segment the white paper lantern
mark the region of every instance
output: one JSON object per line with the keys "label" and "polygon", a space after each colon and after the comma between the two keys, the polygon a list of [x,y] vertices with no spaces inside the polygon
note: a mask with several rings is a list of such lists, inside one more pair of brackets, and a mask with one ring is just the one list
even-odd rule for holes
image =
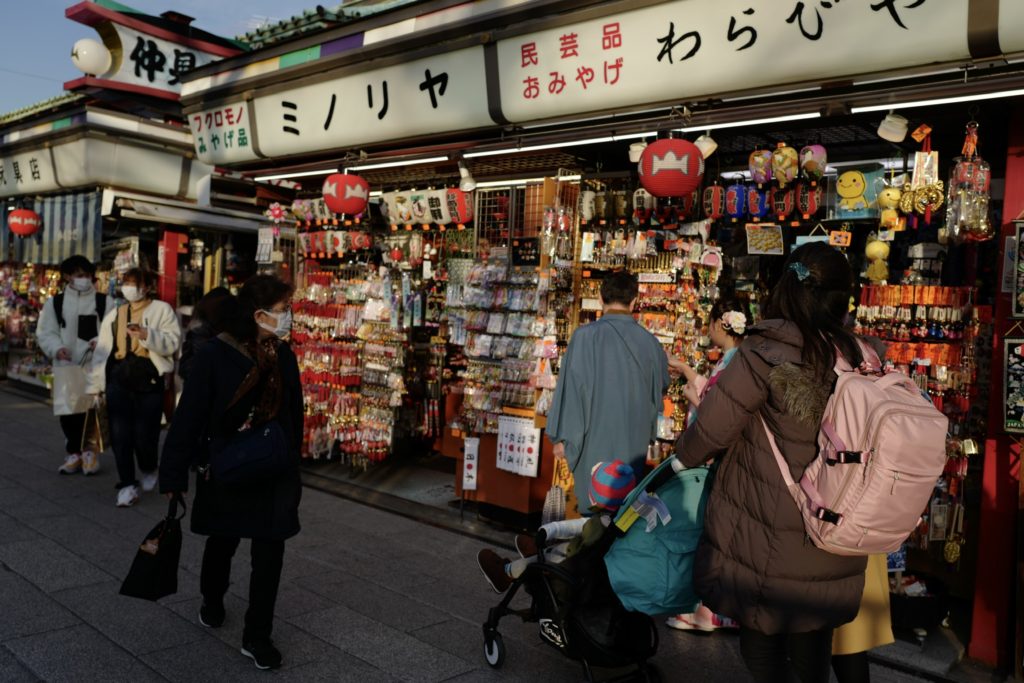
{"label": "white paper lantern", "polygon": [[112,56],[109,50],[101,43],[94,39],[79,39],[74,45],[71,54],[72,61],[77,68],[87,75],[98,75],[106,73],[111,67]]}

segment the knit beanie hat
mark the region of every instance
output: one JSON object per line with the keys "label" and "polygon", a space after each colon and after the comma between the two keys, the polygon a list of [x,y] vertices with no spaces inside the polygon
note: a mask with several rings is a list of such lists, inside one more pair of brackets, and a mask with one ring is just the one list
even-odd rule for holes
{"label": "knit beanie hat", "polygon": [[589,497],[592,506],[614,512],[621,506],[627,496],[636,485],[634,473],[631,467],[618,458],[609,463],[598,462],[592,470],[592,478]]}

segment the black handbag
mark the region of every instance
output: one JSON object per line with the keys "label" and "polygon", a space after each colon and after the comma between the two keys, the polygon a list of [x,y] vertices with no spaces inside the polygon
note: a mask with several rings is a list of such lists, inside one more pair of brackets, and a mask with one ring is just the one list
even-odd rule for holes
{"label": "black handbag", "polygon": [[264,424],[239,432],[215,449],[210,460],[210,470],[213,480],[226,484],[240,484],[263,479],[268,479],[285,473],[291,466],[288,439],[279,421],[273,420]]}
{"label": "black handbag", "polygon": [[[180,520],[185,516],[186,505],[180,495],[175,495],[170,501],[166,518],[160,521],[147,535],[137,551],[131,567],[121,586],[120,594],[146,600],[154,601],[177,592],[177,577],[182,541],[182,534]],[[177,515],[177,505],[182,507],[181,516]]]}

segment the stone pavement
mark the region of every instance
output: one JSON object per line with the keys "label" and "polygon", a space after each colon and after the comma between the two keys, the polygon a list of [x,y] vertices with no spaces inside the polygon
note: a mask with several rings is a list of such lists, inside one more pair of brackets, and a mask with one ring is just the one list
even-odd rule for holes
{"label": "stone pavement", "polygon": [[[301,509],[303,532],[288,543],[274,635],[286,663],[275,673],[258,672],[238,651],[247,593],[247,545],[241,545],[227,601],[228,619],[220,630],[203,629],[196,620],[202,539],[185,532],[178,593],[155,604],[119,596],[117,591],[139,542],[166,510],[166,500],[148,493],[134,509],[116,509],[112,455],[102,455],[103,472],[94,477],[56,475],[62,456],[60,430],[46,405],[0,389],[0,681],[321,681],[579,681],[580,668],[539,641],[536,626],[508,618],[501,622],[508,655],[501,671],[490,670],[483,659],[481,625],[497,596],[486,587],[474,560],[480,541],[306,488]],[[739,656],[736,635],[721,633],[709,637],[662,630],[661,648],[654,661],[668,680],[748,681]],[[874,681],[917,681],[922,679],[876,667]]]}

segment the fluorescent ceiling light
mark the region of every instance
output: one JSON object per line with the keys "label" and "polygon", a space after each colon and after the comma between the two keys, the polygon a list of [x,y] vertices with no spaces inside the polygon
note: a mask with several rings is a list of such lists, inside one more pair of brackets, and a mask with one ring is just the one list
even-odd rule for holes
{"label": "fluorescent ceiling light", "polygon": [[811,87],[766,93],[739,96],[730,98],[723,98],[721,102],[730,102],[754,99],[779,97],[794,94],[818,91],[822,89],[820,85]]}
{"label": "fluorescent ceiling light", "polygon": [[750,126],[801,120],[821,118],[821,112],[811,112],[807,113],[765,118],[723,123],[711,123],[703,125],[686,127],[674,130],[685,133],[692,132],[702,132],[712,130]]}
{"label": "fluorescent ceiling light", "polygon": [[519,186],[534,183],[539,183],[544,181],[543,177],[537,178],[510,180],[482,181],[476,184],[477,189],[486,188],[508,187]]}
{"label": "fluorescent ceiling light", "polygon": [[374,197],[382,197],[384,192],[380,191],[372,191],[369,193],[369,197],[373,198]]}
{"label": "fluorescent ceiling light", "polygon": [[294,178],[322,175],[333,173],[337,171],[336,167],[332,168],[312,171],[294,172],[260,176],[255,177],[254,180],[258,182]]}
{"label": "fluorescent ceiling light", "polygon": [[607,136],[578,140],[521,147],[465,153],[464,158],[475,158],[520,153],[585,145],[636,139],[655,136],[656,132],[649,132]]}
{"label": "fluorescent ceiling light", "polygon": [[968,95],[898,103],[893,103],[856,107],[851,107],[851,113],[861,113],[928,106],[958,103],[1020,96],[1024,96],[1024,89],[1018,89]]}
{"label": "fluorescent ceiling light", "polygon": [[347,167],[345,172],[352,171],[367,170],[388,168],[442,162],[450,160],[448,156],[436,156],[432,157],[388,162],[374,163]]}

